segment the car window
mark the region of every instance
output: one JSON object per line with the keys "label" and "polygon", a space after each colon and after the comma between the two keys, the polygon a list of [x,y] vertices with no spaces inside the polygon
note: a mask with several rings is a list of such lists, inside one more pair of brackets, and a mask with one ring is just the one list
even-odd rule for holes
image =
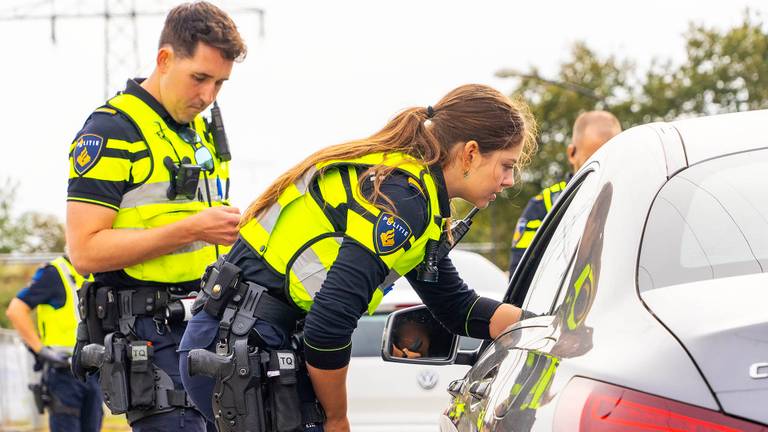
{"label": "car window", "polygon": [[[381,349],[382,337],[388,314],[375,314],[373,315],[365,315],[359,319],[357,327],[353,333],[352,340],[351,353],[352,357],[381,357]],[[482,340],[468,337],[461,337],[459,341],[459,349],[464,350],[475,350],[482,342]]]}
{"label": "car window", "polygon": [[537,314],[549,314],[553,304],[585,227],[586,220],[594,200],[598,178],[597,174],[590,174],[581,184],[559,220],[553,220],[547,223],[558,223],[542,256],[532,279],[526,298],[523,304],[523,308]]}
{"label": "car window", "polygon": [[723,157],[703,162],[686,169],[668,181],[663,187],[652,205],[647,221],[642,243],[638,271],[638,285],[641,291],[685,283],[768,271],[768,202],[765,198],[768,187],[768,150],[757,150]]}

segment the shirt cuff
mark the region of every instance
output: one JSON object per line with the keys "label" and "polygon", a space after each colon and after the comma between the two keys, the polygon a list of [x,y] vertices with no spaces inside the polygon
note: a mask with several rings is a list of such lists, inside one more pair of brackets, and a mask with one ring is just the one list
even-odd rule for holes
{"label": "shirt cuff", "polygon": [[494,299],[483,297],[478,297],[468,313],[465,326],[466,335],[470,337],[482,339],[490,339],[489,326],[490,320],[496,310],[502,303]]}
{"label": "shirt cuff", "polygon": [[351,356],[351,341],[345,347],[327,349],[314,346],[304,338],[304,352],[307,363],[318,369],[329,370],[341,369],[349,364]]}

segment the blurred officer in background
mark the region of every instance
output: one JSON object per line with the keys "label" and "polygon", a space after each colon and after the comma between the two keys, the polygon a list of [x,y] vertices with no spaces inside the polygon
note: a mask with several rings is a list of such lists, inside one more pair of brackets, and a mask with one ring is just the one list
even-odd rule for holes
{"label": "blurred officer in background", "polygon": [[[230,156],[215,100],[224,82],[229,79],[234,62],[243,59],[247,49],[232,19],[215,5],[202,1],[178,5],[168,13],[161,35],[154,69],[147,79],[129,79],[126,88],[91,114],[71,145],[66,231],[73,264],[80,271],[94,273],[94,284],[86,284],[79,294],[83,323],[78,330],[78,342],[72,367],[78,377],[99,368],[101,386],[107,405],[114,414],[125,413],[134,431],[205,430],[205,422],[185,393],[179,377],[177,347],[186,326],[185,305],[191,305],[206,267],[227,251],[236,238],[240,211],[228,205]],[[212,104],[210,122],[200,114]]]}
{"label": "blurred officer in background", "polygon": [[514,273],[523,254],[530,244],[538,228],[572,177],[584,164],[602,145],[621,132],[621,125],[617,118],[609,112],[603,111],[589,111],[579,115],[574,123],[572,135],[572,141],[567,147],[567,156],[572,169],[565,179],[546,188],[537,195],[531,198],[517,222],[512,244],[510,264],[508,269],[510,279]]}
{"label": "blurred officer in background", "polygon": [[[101,393],[95,375],[84,384],[76,379],[70,370],[69,362],[76,339],[76,330],[79,319],[76,292],[85,279],[77,273],[66,256],[62,256],[39,268],[35,273],[29,286],[21,290],[8,306],[6,314],[26,345],[36,355],[36,370],[43,369],[41,384],[33,387],[38,407],[47,406],[49,411],[49,427],[52,432],[99,431],[102,423],[103,413]],[[31,316],[33,309],[37,309],[37,334]]]}

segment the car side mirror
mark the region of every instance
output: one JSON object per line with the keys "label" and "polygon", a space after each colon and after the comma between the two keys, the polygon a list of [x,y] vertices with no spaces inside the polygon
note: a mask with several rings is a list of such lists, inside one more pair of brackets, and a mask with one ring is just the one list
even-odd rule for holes
{"label": "car side mirror", "polygon": [[392,362],[438,365],[453,364],[456,359],[458,348],[458,336],[445,329],[432,315],[425,305],[418,305],[392,312],[388,317],[384,330],[382,345],[382,360]]}

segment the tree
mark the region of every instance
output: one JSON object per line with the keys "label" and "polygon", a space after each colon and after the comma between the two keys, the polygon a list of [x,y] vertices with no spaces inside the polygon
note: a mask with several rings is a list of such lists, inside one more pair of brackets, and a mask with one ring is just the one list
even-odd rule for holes
{"label": "tree", "polygon": [[[560,179],[570,170],[565,153],[574,120],[581,112],[597,109],[609,110],[617,116],[625,129],[639,124],[703,115],[756,109],[768,106],[768,33],[759,15],[746,10],[741,24],[725,31],[691,23],[685,35],[686,59],[678,66],[670,60],[656,59],[646,71],[639,71],[633,62],[612,56],[601,57],[582,42],[575,43],[567,60],[560,65],[559,72],[552,78],[542,77],[536,67],[524,72],[501,69],[496,75],[515,79],[517,85],[511,94],[527,101],[539,125],[538,151],[516,186],[479,215],[466,240],[470,242],[492,242],[494,247],[489,257],[505,269],[514,226],[529,198]],[[457,206],[459,215],[469,209],[465,203]]]}
{"label": "tree", "polygon": [[56,216],[33,211],[26,212],[16,219],[13,218],[12,209],[19,183],[6,178],[0,191],[0,253],[23,252],[27,253],[40,252],[60,252],[64,250],[64,229],[63,225]]}
{"label": "tree", "polygon": [[0,253],[9,253],[14,251],[23,241],[24,234],[17,229],[12,216],[12,206],[16,196],[16,191],[18,187],[18,183],[6,178],[0,190]]}

